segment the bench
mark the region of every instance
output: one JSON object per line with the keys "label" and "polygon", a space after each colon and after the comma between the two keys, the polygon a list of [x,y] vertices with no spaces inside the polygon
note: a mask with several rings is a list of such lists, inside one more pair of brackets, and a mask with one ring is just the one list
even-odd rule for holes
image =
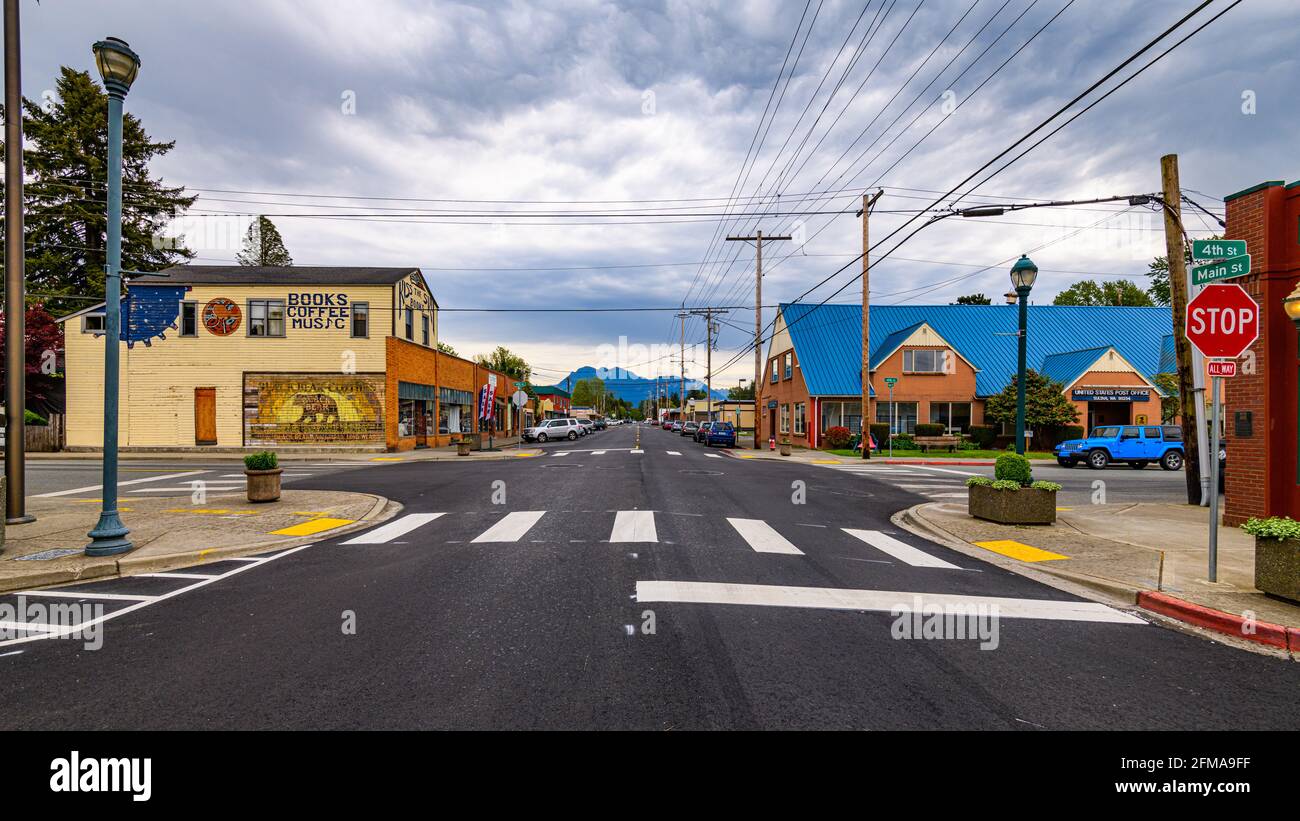
{"label": "bench", "polygon": [[927,451],[931,448],[944,448],[953,453],[961,443],[961,436],[943,435],[941,436],[917,436],[913,437],[918,447],[923,453]]}

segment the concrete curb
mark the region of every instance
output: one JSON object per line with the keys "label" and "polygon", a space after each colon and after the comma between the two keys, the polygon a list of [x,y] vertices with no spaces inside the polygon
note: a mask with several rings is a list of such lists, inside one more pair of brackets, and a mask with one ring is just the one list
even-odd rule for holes
{"label": "concrete curb", "polygon": [[1294,654],[1300,653],[1300,628],[1291,628],[1267,622],[1252,622],[1241,616],[1227,613],[1190,602],[1160,592],[1144,591],[1138,595],[1137,603],[1140,607],[1203,629],[1227,635],[1237,639],[1286,650]]}
{"label": "concrete curb", "polygon": [[308,537],[297,537],[256,542],[252,544],[203,549],[156,556],[133,556],[129,554],[119,559],[110,558],[75,569],[44,571],[26,576],[0,579],[0,593],[84,582],[89,580],[131,576],[144,573],[178,569],[258,553],[291,548],[314,543],[366,528],[393,517],[403,509],[403,505],[381,496],[365,493],[375,501],[370,510],[352,523]]}

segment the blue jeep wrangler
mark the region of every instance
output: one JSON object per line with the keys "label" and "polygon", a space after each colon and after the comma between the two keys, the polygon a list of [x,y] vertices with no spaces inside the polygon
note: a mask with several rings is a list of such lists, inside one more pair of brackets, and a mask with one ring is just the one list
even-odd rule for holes
{"label": "blue jeep wrangler", "polygon": [[1083,461],[1091,468],[1101,470],[1116,462],[1125,463],[1135,469],[1142,469],[1152,462],[1158,462],[1163,469],[1170,471],[1180,470],[1183,466],[1184,458],[1182,429],[1174,425],[1109,425],[1096,427],[1088,438],[1063,441],[1057,445],[1054,452],[1060,466],[1071,468]]}

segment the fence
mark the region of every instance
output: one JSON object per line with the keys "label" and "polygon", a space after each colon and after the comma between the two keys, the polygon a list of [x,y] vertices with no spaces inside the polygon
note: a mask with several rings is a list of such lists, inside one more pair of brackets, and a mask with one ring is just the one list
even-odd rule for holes
{"label": "fence", "polygon": [[[26,450],[30,452],[52,452],[62,450],[66,442],[65,419],[65,414],[50,414],[47,425],[41,426],[29,424],[25,426],[25,440]],[[4,444],[4,428],[0,425],[0,449]]]}

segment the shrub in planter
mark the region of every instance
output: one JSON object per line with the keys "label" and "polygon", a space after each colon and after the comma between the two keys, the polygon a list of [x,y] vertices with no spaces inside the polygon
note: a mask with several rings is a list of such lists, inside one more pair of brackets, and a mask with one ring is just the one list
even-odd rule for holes
{"label": "shrub in planter", "polygon": [[910,434],[903,433],[895,435],[893,439],[893,445],[894,449],[903,450],[914,450],[917,446],[915,441]]}
{"label": "shrub in planter", "polygon": [[844,449],[848,447],[852,439],[852,435],[849,429],[843,426],[834,426],[827,429],[824,436],[824,441],[827,447],[831,449]]}
{"label": "shrub in planter", "polygon": [[266,502],[277,501],[281,494],[281,470],[278,466],[278,458],[274,452],[264,451],[246,455],[244,459],[247,488],[247,497],[250,502]]}
{"label": "shrub in planter", "polygon": [[968,436],[978,449],[990,449],[996,437],[996,432],[994,427],[990,425],[971,425],[968,429]]}
{"label": "shrub in planter", "polygon": [[1032,472],[1030,462],[1026,457],[1013,453],[1008,453],[998,456],[995,462],[995,477],[1000,480],[1006,480],[1013,481],[1023,487],[1031,485],[1032,481]]}
{"label": "shrub in planter", "polygon": [[973,517],[1004,524],[1052,524],[1056,517],[1056,493],[1062,488],[1059,484],[1042,481],[1024,485],[1016,478],[1000,478],[993,480],[983,476],[976,476],[968,479],[968,513]]}
{"label": "shrub in planter", "polygon": [[1243,531],[1255,537],[1255,587],[1265,593],[1300,603],[1300,523],[1288,517],[1271,517],[1266,519],[1251,518],[1241,526]]}
{"label": "shrub in planter", "polygon": [[946,432],[946,428],[943,424],[933,423],[918,423],[915,427],[915,435],[921,437],[943,436]]}

